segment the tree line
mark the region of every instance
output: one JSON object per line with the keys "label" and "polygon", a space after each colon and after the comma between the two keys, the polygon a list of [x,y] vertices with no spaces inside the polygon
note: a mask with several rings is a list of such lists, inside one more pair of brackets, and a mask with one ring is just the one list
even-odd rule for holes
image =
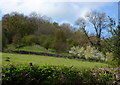
{"label": "tree line", "polygon": [[81,29],[75,30],[73,28],[69,23],[64,23],[60,25],[56,22],[50,22],[50,18],[46,16],[40,16],[40,15],[36,13],[32,13],[28,16],[23,15],[25,14],[16,13],[18,12],[14,12],[9,14],[4,15],[2,19],[3,37],[3,50],[9,44],[14,44],[16,46],[29,45],[38,44],[46,48],[46,49],[51,48],[60,51],[64,51],[68,50],[71,46],[77,45],[81,45],[82,46],[88,43],[87,39],[85,35],[82,31]]}

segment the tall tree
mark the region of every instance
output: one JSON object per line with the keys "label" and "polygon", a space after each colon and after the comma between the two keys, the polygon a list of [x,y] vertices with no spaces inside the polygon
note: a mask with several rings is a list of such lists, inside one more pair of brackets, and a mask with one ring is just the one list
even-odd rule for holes
{"label": "tall tree", "polygon": [[[88,38],[91,44],[93,45],[101,51],[101,45],[100,41],[101,43],[102,31],[108,27],[108,22],[109,24],[108,18],[105,13],[101,13],[96,11],[90,11],[92,12],[88,12],[85,17],[85,20],[84,18],[80,18],[75,22],[77,26],[78,25],[81,29],[82,28],[84,32]],[[96,43],[93,43],[90,39],[90,38],[86,29],[87,24],[87,20],[93,27],[92,27],[95,31],[95,36],[97,40]],[[90,30],[89,28],[88,32]]]}

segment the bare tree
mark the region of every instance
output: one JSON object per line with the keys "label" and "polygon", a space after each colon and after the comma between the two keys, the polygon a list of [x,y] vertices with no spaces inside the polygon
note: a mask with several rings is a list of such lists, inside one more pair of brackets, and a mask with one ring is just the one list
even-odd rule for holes
{"label": "bare tree", "polygon": [[[101,50],[101,46],[100,42],[101,42],[102,31],[108,27],[108,22],[109,22],[108,18],[105,13],[101,13],[96,11],[90,11],[92,12],[88,12],[85,17],[87,19],[81,18],[80,18],[75,22],[77,26],[78,24],[79,28],[83,28],[84,33],[85,33],[89,40],[92,45],[95,45],[96,48],[98,48],[98,50]],[[91,41],[89,36],[85,28],[86,28],[87,24],[87,21],[92,25],[94,30],[95,30],[95,36],[97,40],[95,44],[91,43],[93,42]]]}
{"label": "bare tree", "polygon": [[80,18],[76,20],[75,24],[79,26],[79,28],[81,28],[87,37],[89,41],[91,44],[92,45],[94,45],[92,41],[91,41],[87,31],[86,30],[87,23],[85,19],[81,17]]}

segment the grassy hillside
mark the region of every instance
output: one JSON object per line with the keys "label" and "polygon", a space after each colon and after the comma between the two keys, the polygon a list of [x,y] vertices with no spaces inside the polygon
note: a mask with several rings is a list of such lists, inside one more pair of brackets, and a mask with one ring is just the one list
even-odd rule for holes
{"label": "grassy hillside", "polygon": [[27,46],[15,49],[18,50],[29,51],[36,52],[49,53],[55,54],[58,53],[56,54],[66,55],[70,56],[71,54],[64,52],[56,52],[56,51],[52,49],[48,49],[48,50],[43,47],[42,47],[39,45],[35,45],[31,46]]}
{"label": "grassy hillside", "polygon": [[[71,59],[59,58],[53,57],[43,56],[35,55],[21,54],[17,54],[7,53],[3,53],[2,56],[2,61],[3,65],[7,64],[11,64],[9,63],[14,64],[26,64],[32,62],[33,64],[42,65],[46,64],[53,65],[61,65],[70,66],[81,67],[79,68],[84,67],[88,67],[92,68],[97,67],[105,67],[108,65],[103,63],[97,62],[92,62],[84,61],[80,60],[82,61],[78,60]],[[10,59],[10,61],[6,61],[7,57],[11,58]]]}
{"label": "grassy hillside", "polygon": [[46,49],[38,45],[34,45],[32,46],[27,46],[15,49],[18,50],[30,51],[35,52],[48,52],[46,53],[51,52]]}

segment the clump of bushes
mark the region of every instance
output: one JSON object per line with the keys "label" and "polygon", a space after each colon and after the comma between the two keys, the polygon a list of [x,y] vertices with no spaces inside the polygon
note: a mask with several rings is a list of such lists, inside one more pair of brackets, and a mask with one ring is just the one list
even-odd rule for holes
{"label": "clump of bushes", "polygon": [[114,67],[118,67],[116,66],[120,64],[118,64],[119,59],[117,60],[115,59],[113,53],[111,52],[107,52],[106,55],[106,59],[105,59],[108,64]]}
{"label": "clump of bushes", "polygon": [[104,84],[106,85],[110,82],[115,80],[115,79],[113,74],[105,73],[101,71],[101,72],[96,71],[92,69],[78,69],[72,66],[70,67],[62,66],[58,66],[46,65],[40,66],[29,64],[31,65],[15,65],[3,66],[2,71],[2,85],[79,85],[84,84],[86,85],[95,84],[99,85]]}
{"label": "clump of bushes", "polygon": [[28,36],[24,36],[22,39],[22,43],[26,45],[32,45],[37,43],[37,39],[35,35],[26,35]]}
{"label": "clump of bushes", "polygon": [[104,54],[96,49],[95,48],[95,47],[88,46],[85,48],[86,47],[82,47],[76,46],[78,47],[72,47],[70,51],[68,52],[74,55],[79,56],[81,58],[83,58],[89,60],[103,61],[105,60],[105,58]]}

